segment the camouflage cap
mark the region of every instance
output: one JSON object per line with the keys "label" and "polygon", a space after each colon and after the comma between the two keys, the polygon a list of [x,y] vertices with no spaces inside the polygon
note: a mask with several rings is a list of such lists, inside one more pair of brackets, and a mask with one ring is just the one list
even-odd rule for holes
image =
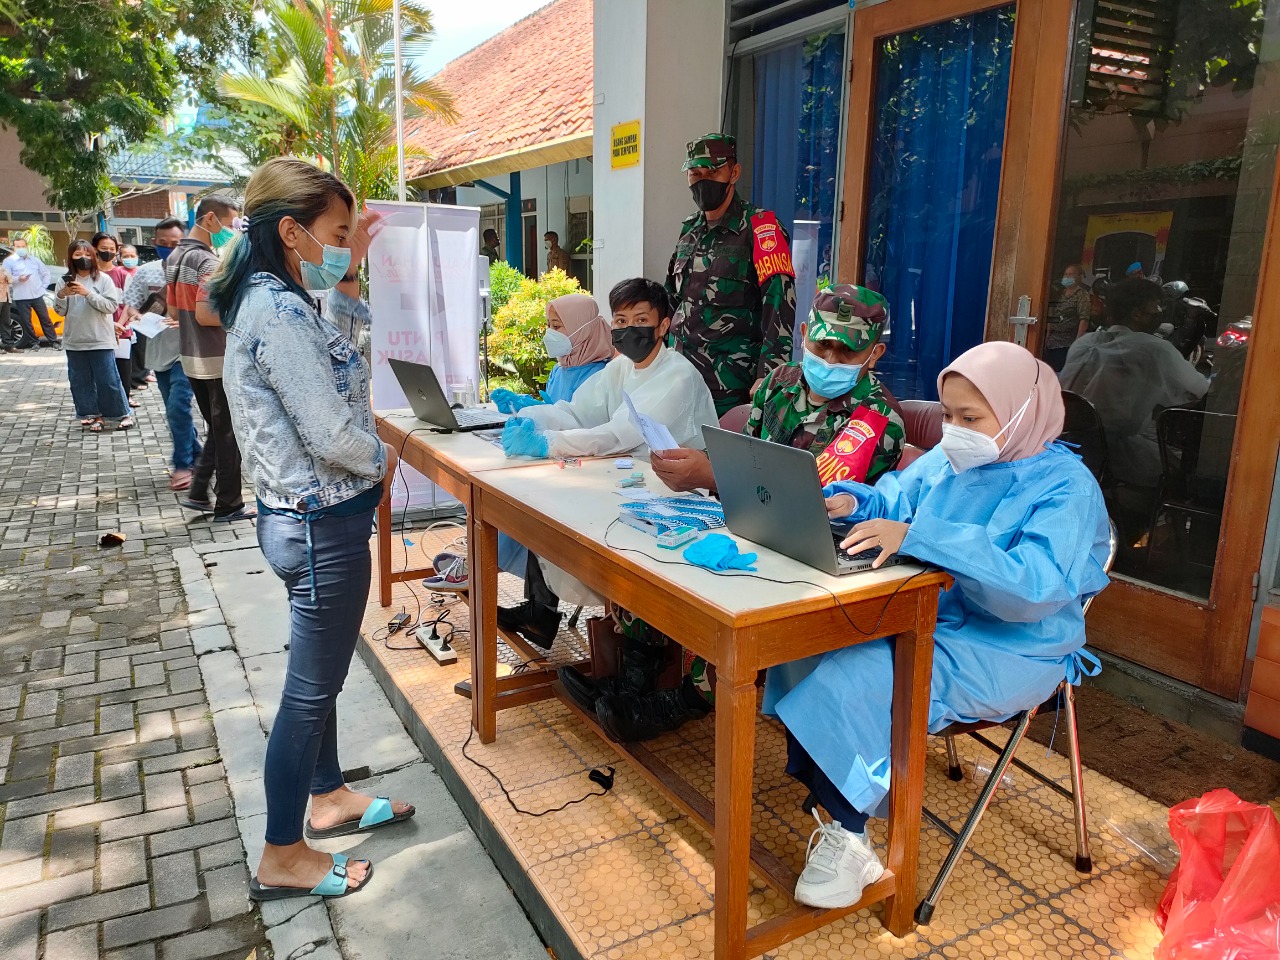
{"label": "camouflage cap", "polygon": [[682,168],[686,171],[693,168],[718,168],[729,162],[737,162],[736,138],[718,133],[712,133],[686,143],[687,158]]}
{"label": "camouflage cap", "polygon": [[842,284],[823,288],[818,291],[811,311],[807,328],[807,337],[815,341],[835,340],[858,352],[866,349],[877,341],[887,317],[887,300],[880,294],[861,286]]}

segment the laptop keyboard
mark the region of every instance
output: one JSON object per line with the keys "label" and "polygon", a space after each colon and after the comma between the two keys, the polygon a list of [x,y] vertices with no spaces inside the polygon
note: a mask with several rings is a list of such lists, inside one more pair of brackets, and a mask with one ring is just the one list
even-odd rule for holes
{"label": "laptop keyboard", "polygon": [[483,425],[490,425],[505,422],[505,418],[500,414],[487,410],[454,409],[453,414],[460,427]]}
{"label": "laptop keyboard", "polygon": [[838,561],[842,563],[860,563],[872,561],[882,552],[881,547],[877,546],[860,551],[854,554],[842,549],[840,545],[847,533],[833,534],[833,539],[836,549]]}

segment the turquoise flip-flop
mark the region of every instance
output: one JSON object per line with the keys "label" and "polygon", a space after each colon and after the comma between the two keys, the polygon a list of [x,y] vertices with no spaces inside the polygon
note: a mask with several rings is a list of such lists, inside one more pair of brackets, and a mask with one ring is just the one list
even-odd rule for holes
{"label": "turquoise flip-flop", "polygon": [[385,826],[411,819],[417,811],[411,804],[403,813],[395,813],[388,797],[376,797],[359,820],[350,820],[328,828],[314,828],[309,819],[305,825],[304,832],[307,839],[325,839],[344,836]]}
{"label": "turquoise flip-flop", "polygon": [[346,882],[346,865],[350,859],[346,854],[336,853],[332,855],[333,864],[326,876],[312,889],[300,888],[266,886],[259,883],[256,877],[252,878],[249,884],[249,895],[251,900],[260,902],[281,900],[314,895],[329,898],[336,898],[360,891],[366,887],[374,874],[372,861],[362,861],[369,864],[368,872],[363,882],[357,887],[349,887]]}

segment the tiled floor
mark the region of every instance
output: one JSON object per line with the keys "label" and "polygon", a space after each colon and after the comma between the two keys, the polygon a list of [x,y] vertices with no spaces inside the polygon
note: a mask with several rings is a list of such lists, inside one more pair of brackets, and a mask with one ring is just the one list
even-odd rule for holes
{"label": "tiled floor", "polygon": [[[469,676],[466,607],[459,602],[446,609],[457,630],[458,663],[443,668],[405,637],[369,645],[580,950],[587,958],[712,958],[712,840],[621,761],[611,748],[554,699],[499,714],[498,740],[487,747],[472,740],[465,753],[490,767],[512,796],[509,803],[494,777],[462,757],[469,730],[470,702],[453,694],[453,684]],[[1159,836],[1167,809],[1097,774],[1086,773],[1094,874],[1082,875],[1073,870],[1074,833],[1069,802],[1016,770],[996,797],[944,894],[931,924],[901,941],[882,928],[878,906],[835,923],[768,955],[778,958],[873,956],[951,958],[1148,958],[1160,936],[1152,917],[1166,878],[1104,822],[1137,824]],[[799,871],[813,820],[799,808],[806,792],[782,773],[785,747],[781,726],[762,717],[757,728],[755,837]],[[971,775],[976,760],[989,768],[990,758],[973,742],[959,743],[968,776],[959,784],[947,779],[942,742],[933,742],[927,768],[926,805],[957,828],[979,790]],[[652,744],[664,760],[709,794],[713,780],[713,716]],[[613,792],[538,818],[517,813],[511,803],[537,813],[595,790],[585,773],[602,762],[619,766]],[[390,611],[370,602],[364,636],[372,636],[403,603],[411,615],[429,598],[421,587],[398,584]],[[948,850],[945,834],[927,823],[922,828],[921,894]],[[789,906],[789,899],[758,881],[751,903],[751,922],[768,918]],[[1066,783],[1067,761],[1028,741],[1020,757]],[[574,660],[586,647],[585,632],[563,633],[549,656],[554,663]],[[419,536],[410,551],[434,552],[434,534]],[[500,587],[514,601],[519,582],[503,576]],[[872,820],[873,837],[882,844],[885,823]],[[404,560],[397,540],[396,565]]]}

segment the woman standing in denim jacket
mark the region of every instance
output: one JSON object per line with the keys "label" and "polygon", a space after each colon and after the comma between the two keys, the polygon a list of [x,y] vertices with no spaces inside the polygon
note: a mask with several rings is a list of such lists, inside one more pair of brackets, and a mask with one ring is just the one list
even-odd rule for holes
{"label": "woman standing in denim jacket", "polygon": [[375,435],[369,392],[369,369],[346,334],[319,313],[308,291],[329,291],[330,314],[368,321],[353,272],[366,253],[377,217],[355,216],[353,195],[336,177],[300,160],[278,157],[259,168],[250,179],[245,196],[243,231],[209,285],[208,297],[228,333],[224,376],[236,437],[250,473],[258,501],[257,537],[265,558],[287,589],[291,616],[289,658],[280,707],[268,742],[264,776],[267,804],[266,845],[249,892],[256,901],[310,895],[339,896],[361,888],[372,874],[372,863],[311,850],[303,838],[333,837],[409,819],[413,806],[362,796],[345,787],[338,758],[336,700],[348,672],[367,600],[371,574],[369,542],[374,512],[395,469],[396,454]]}

